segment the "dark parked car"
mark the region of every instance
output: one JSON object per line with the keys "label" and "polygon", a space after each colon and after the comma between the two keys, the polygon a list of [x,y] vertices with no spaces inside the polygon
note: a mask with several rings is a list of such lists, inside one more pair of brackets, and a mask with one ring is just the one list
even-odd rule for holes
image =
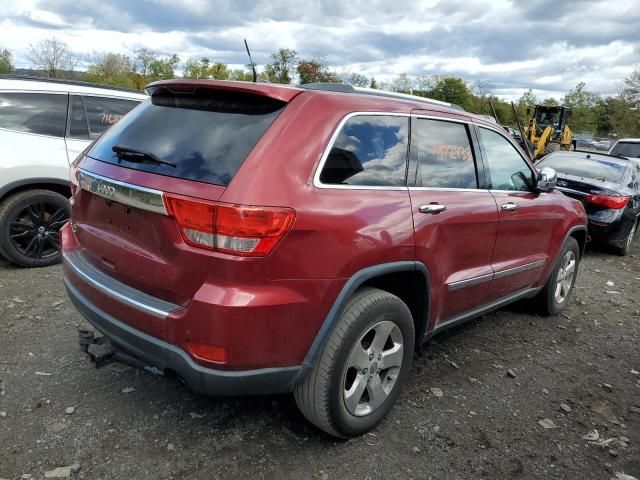
{"label": "dark parked car", "polygon": [[497,124],[419,97],[326,90],[246,82],[174,80],[149,85],[150,99],[115,125],[74,164],[75,185],[71,221],[63,228],[64,282],[74,305],[105,336],[95,340],[90,332],[81,332],[81,345],[98,365],[114,359],[157,373],[177,376],[197,391],[209,394],[292,393],[306,419],[339,438],[360,435],[378,424],[394,404],[410,370],[414,349],[440,331],[520,299],[533,298],[543,314],[558,314],[569,302],[586,238],[586,218],[582,204],[555,191],[555,171],[537,171],[511,137]]}
{"label": "dark parked car", "polygon": [[587,213],[589,236],[594,243],[605,243],[615,246],[621,255],[627,255],[635,237],[640,209],[640,166],[638,162],[620,157],[598,153],[574,152],[555,152],[542,159],[536,166],[541,167],[550,167],[556,169],[558,176],[558,184],[557,188],[569,196],[581,200]]}

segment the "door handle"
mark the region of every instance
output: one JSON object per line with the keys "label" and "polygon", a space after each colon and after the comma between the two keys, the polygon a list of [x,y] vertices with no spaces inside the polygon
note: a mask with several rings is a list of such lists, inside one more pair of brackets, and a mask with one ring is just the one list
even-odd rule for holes
{"label": "door handle", "polygon": [[425,205],[421,205],[418,210],[422,213],[437,214],[446,211],[447,207],[444,205],[439,204],[435,203]]}
{"label": "door handle", "polygon": [[519,209],[519,206],[516,204],[512,202],[510,202],[503,204],[501,207],[502,210],[505,211],[513,212]]}

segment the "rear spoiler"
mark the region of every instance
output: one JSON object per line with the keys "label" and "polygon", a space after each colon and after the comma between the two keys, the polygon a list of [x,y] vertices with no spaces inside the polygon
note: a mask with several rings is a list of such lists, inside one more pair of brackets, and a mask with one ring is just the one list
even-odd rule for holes
{"label": "rear spoiler", "polygon": [[225,90],[267,97],[287,103],[305,90],[296,87],[277,84],[256,83],[241,81],[211,80],[196,80],[174,79],[168,80],[156,81],[146,86],[145,90],[150,96],[162,90],[167,90],[172,93],[192,93],[199,89]]}

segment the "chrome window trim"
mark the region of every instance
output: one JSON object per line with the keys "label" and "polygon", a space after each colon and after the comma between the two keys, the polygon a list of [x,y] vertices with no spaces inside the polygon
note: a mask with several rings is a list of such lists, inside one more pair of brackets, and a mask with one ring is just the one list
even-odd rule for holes
{"label": "chrome window trim", "polygon": [[[408,186],[377,186],[355,185],[347,185],[325,184],[320,181],[321,173],[327,160],[329,154],[342,129],[347,121],[357,116],[380,116],[411,117],[410,113],[386,112],[379,111],[377,112],[357,111],[359,112],[352,112],[344,116],[337,126],[324,150],[319,163],[315,171],[313,179],[313,186],[317,188],[324,189],[355,190],[378,190],[401,191],[407,191]],[[406,140],[409,142],[409,138]]]}
{"label": "chrome window trim", "polygon": [[570,188],[558,186],[557,186],[554,188],[562,192],[566,192],[576,194],[582,196],[586,196],[590,194],[588,193],[587,193],[575,190]]}
{"label": "chrome window trim", "polygon": [[[119,181],[79,168],[78,171],[78,181],[79,187],[96,195],[119,203],[152,212],[164,215],[168,215],[165,205],[162,191],[139,186]],[[148,199],[155,199],[159,204],[150,202]],[[100,187],[107,186],[107,190]],[[107,195],[107,191],[112,192]]]}
{"label": "chrome window trim", "polygon": [[[69,253],[63,253],[63,258],[66,265],[76,274],[93,287],[107,296],[123,303],[131,307],[160,319],[164,319],[172,313],[182,307],[151,296],[145,293],[128,286],[116,280],[94,267],[91,268],[95,270],[93,277],[89,272],[82,268],[81,263],[85,263],[85,261],[76,261],[74,257],[83,255],[78,252],[73,252]],[[100,277],[108,278],[111,283],[122,291],[129,291],[140,297],[149,299],[166,308],[161,308],[153,306],[135,299],[130,296],[109,287],[100,282]]]}
{"label": "chrome window trim", "polygon": [[542,259],[537,261],[516,267],[514,267],[489,274],[485,274],[454,282],[448,283],[447,285],[448,291],[454,291],[486,282],[491,281],[540,267],[546,263],[546,259]]}
{"label": "chrome window trim", "polygon": [[412,186],[407,188],[411,191],[441,191],[464,192],[476,192],[487,193],[490,191],[487,189],[478,188],[474,189],[465,188],[443,187],[418,187]]}

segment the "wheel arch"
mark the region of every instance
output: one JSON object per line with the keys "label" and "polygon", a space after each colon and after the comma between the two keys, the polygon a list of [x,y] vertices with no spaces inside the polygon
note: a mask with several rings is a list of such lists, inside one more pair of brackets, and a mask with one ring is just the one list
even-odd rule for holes
{"label": "wheel arch", "polygon": [[428,269],[423,263],[415,261],[400,261],[371,266],[360,270],[350,277],[341,290],[324,320],[306,355],[299,375],[295,382],[302,380],[311,370],[320,357],[328,339],[338,322],[343,308],[355,292],[366,286],[379,288],[397,296],[407,303],[413,317],[416,332],[416,345],[420,344],[428,324],[428,311],[431,299],[430,279]]}
{"label": "wheel arch", "polygon": [[24,191],[34,189],[41,189],[53,191],[62,195],[67,198],[71,198],[71,193],[70,182],[61,179],[42,177],[32,178],[24,179],[12,182],[0,188],[0,202],[11,195]]}

